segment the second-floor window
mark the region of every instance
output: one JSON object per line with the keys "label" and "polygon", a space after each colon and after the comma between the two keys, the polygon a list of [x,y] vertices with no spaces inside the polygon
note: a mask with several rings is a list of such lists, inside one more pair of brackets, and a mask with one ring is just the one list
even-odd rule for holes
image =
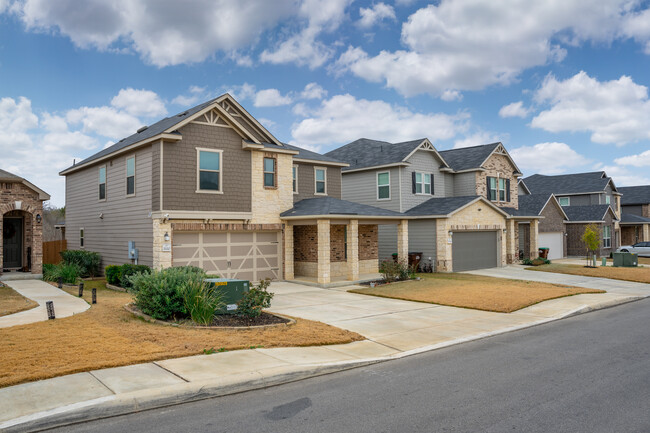
{"label": "second-floor window", "polygon": [[267,187],[272,188],[276,187],[276,162],[275,158],[265,157],[263,161],[264,177],[264,186]]}
{"label": "second-floor window", "polygon": [[294,193],[298,193],[298,186],[297,182],[298,174],[298,166],[294,165],[292,169],[293,185],[293,191]]}
{"label": "second-floor window", "polygon": [[611,204],[611,197],[608,195],[606,195],[605,198],[605,204],[609,204],[607,205]]}
{"label": "second-floor window", "polygon": [[560,197],[559,200],[559,204],[562,206],[569,206],[570,204],[570,198],[568,197]]}
{"label": "second-floor window", "polygon": [[603,229],[603,247],[606,248],[610,248],[611,246],[611,227],[609,226],[604,226]]}
{"label": "second-floor window", "polygon": [[390,199],[390,172],[382,172],[377,174],[377,200],[386,200]]}
{"label": "second-floor window", "polygon": [[135,156],[126,159],[126,194],[127,196],[135,194]]}
{"label": "second-floor window", "polygon": [[414,185],[413,189],[415,194],[425,194],[429,195],[433,193],[432,190],[432,175],[428,173],[414,172],[413,175],[413,181]]}
{"label": "second-floor window", "polygon": [[99,200],[105,200],[106,198],[106,166],[104,166],[99,168],[99,181],[98,179],[99,185]]}
{"label": "second-floor window", "polygon": [[498,179],[499,189],[499,201],[506,201],[506,179],[500,178]]}
{"label": "second-floor window", "polygon": [[199,192],[218,193],[222,192],[222,175],[221,165],[222,159],[222,152],[219,150],[197,149],[198,153],[198,170],[197,179]]}
{"label": "second-floor window", "polygon": [[326,168],[321,168],[315,167],[315,194],[323,195],[327,195],[326,186]]}
{"label": "second-floor window", "polygon": [[505,178],[495,177],[487,177],[487,184],[488,190],[487,195],[489,200],[494,201],[506,202],[510,202],[510,180]]}

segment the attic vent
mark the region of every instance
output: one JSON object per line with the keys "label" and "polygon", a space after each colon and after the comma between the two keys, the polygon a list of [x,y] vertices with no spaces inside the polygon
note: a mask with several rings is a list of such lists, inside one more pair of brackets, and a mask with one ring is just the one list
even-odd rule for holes
{"label": "attic vent", "polygon": [[137,131],[137,133],[140,133],[148,129],[148,126],[144,126],[140,128]]}
{"label": "attic vent", "polygon": [[178,114],[177,117],[181,117],[187,115],[188,113],[188,111],[185,111],[185,112]]}

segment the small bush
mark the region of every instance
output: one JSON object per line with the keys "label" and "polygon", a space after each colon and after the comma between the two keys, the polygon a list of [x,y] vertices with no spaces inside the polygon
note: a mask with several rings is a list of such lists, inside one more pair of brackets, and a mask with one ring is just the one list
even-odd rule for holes
{"label": "small bush", "polygon": [[538,266],[546,264],[551,264],[550,260],[539,257],[537,258],[532,260],[528,258],[527,258],[521,261],[523,265],[534,266]]}
{"label": "small bush", "polygon": [[60,253],[64,263],[69,265],[76,264],[81,270],[81,277],[85,278],[88,277],[94,277],[98,275],[100,270],[101,260],[100,254],[95,252],[82,250],[65,250]]}
{"label": "small bush", "polygon": [[127,290],[134,295],[135,305],[144,313],[161,320],[177,319],[187,317],[188,313],[185,303],[182,287],[190,280],[201,280],[207,277],[205,273],[201,268],[187,267],[175,267],[164,269],[159,271],[155,270],[150,273],[137,273],[127,278],[131,287]]}
{"label": "small bush", "polygon": [[68,264],[63,263],[55,265],[43,265],[43,279],[46,281],[58,282],[58,279],[61,278],[63,283],[68,284],[75,284],[80,276],[81,270],[79,266],[75,264]]}
{"label": "small bush", "polygon": [[119,276],[119,280],[118,284],[122,287],[126,289],[131,288],[131,284],[128,278],[139,273],[143,273],[150,274],[152,269],[145,265],[123,264],[125,265],[120,266]]}
{"label": "small bush", "polygon": [[385,281],[389,283],[395,281],[399,275],[398,262],[391,260],[385,260],[380,263],[379,268],[379,272],[382,274]]}
{"label": "small bush", "polygon": [[224,306],[223,298],[225,294],[209,283],[207,283],[196,274],[196,276],[190,277],[181,287],[185,308],[194,322],[198,324],[207,326],[212,323],[216,311]]}
{"label": "small bush", "polygon": [[266,291],[271,282],[271,279],[263,279],[258,285],[251,288],[238,303],[237,315],[251,319],[258,317],[261,315],[263,309],[270,307],[271,301],[274,295],[273,293]]}
{"label": "small bush", "polygon": [[104,273],[106,278],[107,283],[113,285],[119,285],[120,281],[121,266],[117,265],[109,265],[105,267]]}

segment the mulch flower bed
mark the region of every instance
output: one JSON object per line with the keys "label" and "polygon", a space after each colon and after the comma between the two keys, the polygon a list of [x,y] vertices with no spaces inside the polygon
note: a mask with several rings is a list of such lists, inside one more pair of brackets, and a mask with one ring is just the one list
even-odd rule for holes
{"label": "mulch flower bed", "polygon": [[221,315],[215,316],[211,326],[225,327],[224,326],[241,327],[256,326],[289,323],[289,319],[262,312],[260,316],[256,318],[249,318],[232,315]]}

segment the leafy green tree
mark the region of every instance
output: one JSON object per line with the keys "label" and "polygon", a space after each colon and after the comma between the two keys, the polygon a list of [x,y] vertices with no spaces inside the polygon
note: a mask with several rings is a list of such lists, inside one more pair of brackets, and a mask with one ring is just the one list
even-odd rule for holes
{"label": "leafy green tree", "polygon": [[[601,236],[600,229],[596,224],[590,224],[586,226],[581,239],[585,244],[587,248],[587,262],[589,262],[589,253],[592,252],[594,256],[598,250],[600,246],[600,240]],[[594,259],[594,267],[595,265],[595,257]]]}

